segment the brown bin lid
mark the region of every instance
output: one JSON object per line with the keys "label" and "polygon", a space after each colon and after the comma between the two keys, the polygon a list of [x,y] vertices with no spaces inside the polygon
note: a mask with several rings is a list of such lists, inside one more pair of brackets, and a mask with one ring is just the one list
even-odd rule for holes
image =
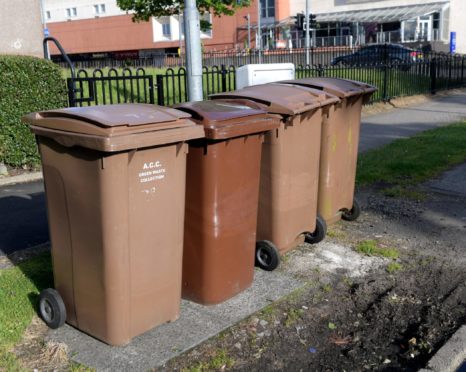
{"label": "brown bin lid", "polygon": [[212,99],[227,98],[239,98],[248,99],[258,103],[264,105],[266,110],[270,113],[289,115],[295,115],[321,107],[338,101],[338,99],[330,94],[319,90],[284,84],[272,83],[270,84],[256,85],[230,92],[222,93],[211,95]]}
{"label": "brown bin lid", "polygon": [[323,90],[340,98],[347,98],[353,96],[371,94],[375,92],[378,88],[362,82],[344,79],[328,77],[321,77],[319,78],[310,78],[282,81],[280,83],[292,84],[316,89]]}
{"label": "brown bin lid", "polygon": [[174,106],[176,109],[184,111],[192,115],[192,119],[203,125],[206,138],[215,139],[224,139],[236,137],[270,130],[279,126],[278,120],[267,115],[267,113],[256,104],[246,105],[239,103],[226,100],[219,100],[215,101],[206,101],[182,103]]}
{"label": "brown bin lid", "polygon": [[43,136],[47,136],[68,144],[81,146],[103,151],[115,151],[139,147],[135,141],[135,134],[144,146],[149,146],[148,138],[142,139],[141,134],[150,135],[151,140],[157,145],[165,143],[182,141],[193,138],[204,137],[203,133],[193,121],[186,119],[191,116],[184,112],[169,108],[146,104],[118,104],[60,109],[33,113],[26,115],[22,120],[29,123],[34,133]]}

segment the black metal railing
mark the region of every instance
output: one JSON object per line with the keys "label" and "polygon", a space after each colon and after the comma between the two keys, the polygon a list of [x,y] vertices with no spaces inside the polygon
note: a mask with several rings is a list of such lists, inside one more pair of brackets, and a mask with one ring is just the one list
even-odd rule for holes
{"label": "black metal railing", "polygon": [[[168,68],[165,74],[156,74],[157,98],[157,104],[166,106],[188,101],[187,90],[186,70],[183,66],[179,68]],[[235,78],[236,70],[234,66],[227,67],[223,65],[221,66],[203,67],[203,95],[206,100],[210,94],[230,91],[235,89]]]}
{"label": "black metal railing", "polygon": [[76,77],[67,77],[67,83],[69,90],[74,86],[77,88],[74,95],[70,95],[69,107],[105,104],[132,103],[155,103],[153,76],[147,74],[143,68],[138,68],[134,70],[127,68],[120,70],[112,68],[107,70],[96,69],[91,72],[83,69],[78,70]]}
{"label": "black metal railing", "polygon": [[[357,53],[348,53],[337,56],[331,52],[310,54],[311,64],[296,63],[296,78],[319,76],[330,76],[362,81],[377,86],[379,91],[372,97],[372,102],[386,101],[396,97],[433,93],[442,90],[463,87],[465,83],[466,56],[431,52],[395,52],[382,48],[382,52],[377,56],[368,57]],[[187,101],[187,88],[186,69],[182,67],[169,67],[163,70],[147,67],[129,68],[119,68],[87,70],[83,69],[77,71],[75,79],[69,78],[68,83],[71,93],[74,81],[74,94],[70,94],[70,106],[132,102],[156,103],[165,106]],[[203,93],[206,100],[210,94],[234,90],[236,70],[235,64],[225,65],[203,66]],[[300,61],[303,57],[302,52],[295,61]],[[252,58],[251,62],[259,62]],[[260,59],[264,61],[265,54]]]}
{"label": "black metal railing", "polygon": [[[286,62],[304,65],[307,61],[307,55],[309,55],[309,64],[313,65],[318,64],[328,65],[339,62],[356,63],[372,62],[376,60],[389,59],[410,60],[422,58],[444,54],[433,52],[427,47],[411,49],[392,44],[371,44],[362,46],[330,46],[312,47],[307,52],[305,48],[258,50],[253,49],[216,51],[207,51],[203,53],[203,65],[209,67],[213,66],[230,65],[238,66],[255,63],[281,63]],[[135,57],[122,58],[121,56],[112,58],[108,56],[105,58],[85,59],[80,55],[70,55],[71,59],[77,68],[81,69],[104,68],[134,68],[141,67],[168,68],[181,67],[185,65],[185,55],[172,54],[137,57],[137,53]],[[67,67],[64,57],[60,55],[53,55],[51,59],[63,67]]]}

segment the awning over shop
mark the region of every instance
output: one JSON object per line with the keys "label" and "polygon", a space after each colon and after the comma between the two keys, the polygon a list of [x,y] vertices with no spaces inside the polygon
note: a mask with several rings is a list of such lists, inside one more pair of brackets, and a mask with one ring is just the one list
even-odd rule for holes
{"label": "awning over shop", "polygon": [[407,20],[440,11],[448,2],[440,2],[406,6],[390,7],[373,9],[326,13],[316,14],[316,18],[317,22],[352,22],[369,23],[367,22],[382,23],[397,22]]}
{"label": "awning over shop", "polygon": [[[296,21],[294,17],[289,17],[280,21],[270,22],[262,22],[261,25],[261,29],[269,29],[276,28],[289,27],[295,25]],[[247,25],[243,25],[238,27],[239,30],[247,30]],[[257,29],[257,23],[251,23],[251,29]]]}

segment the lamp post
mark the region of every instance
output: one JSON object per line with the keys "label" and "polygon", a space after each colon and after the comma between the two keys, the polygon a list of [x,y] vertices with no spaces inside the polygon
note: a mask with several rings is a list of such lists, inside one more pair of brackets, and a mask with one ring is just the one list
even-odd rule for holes
{"label": "lamp post", "polygon": [[196,0],[185,0],[184,18],[185,38],[185,47],[187,74],[188,96],[189,101],[203,101],[202,76],[202,57],[200,35],[200,26],[199,13],[196,6]]}
{"label": "lamp post", "polygon": [[306,65],[310,65],[310,50],[309,52],[310,46],[310,22],[309,18],[310,12],[310,0],[306,0],[305,19],[304,24],[306,25],[305,36],[306,57]]}
{"label": "lamp post", "polygon": [[257,0],[257,10],[258,14],[257,29],[257,43],[256,47],[258,50],[259,65],[262,61],[261,54],[262,44],[261,25],[261,5],[260,0]]}
{"label": "lamp post", "polygon": [[248,12],[247,16],[244,16],[244,17],[247,21],[248,38],[248,49],[251,49],[251,36],[250,19],[250,15]]}

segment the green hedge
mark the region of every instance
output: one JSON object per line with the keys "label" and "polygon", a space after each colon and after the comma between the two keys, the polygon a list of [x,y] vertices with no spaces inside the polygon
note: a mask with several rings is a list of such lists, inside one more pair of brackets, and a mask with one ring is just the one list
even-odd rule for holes
{"label": "green hedge", "polygon": [[0,59],[0,162],[15,167],[25,166],[34,167],[39,164],[39,158],[34,137],[26,124],[21,122],[21,117],[25,114],[36,111],[67,107],[67,96],[65,83],[61,76],[61,69],[49,61],[33,57],[23,56],[10,56],[2,55]]}

